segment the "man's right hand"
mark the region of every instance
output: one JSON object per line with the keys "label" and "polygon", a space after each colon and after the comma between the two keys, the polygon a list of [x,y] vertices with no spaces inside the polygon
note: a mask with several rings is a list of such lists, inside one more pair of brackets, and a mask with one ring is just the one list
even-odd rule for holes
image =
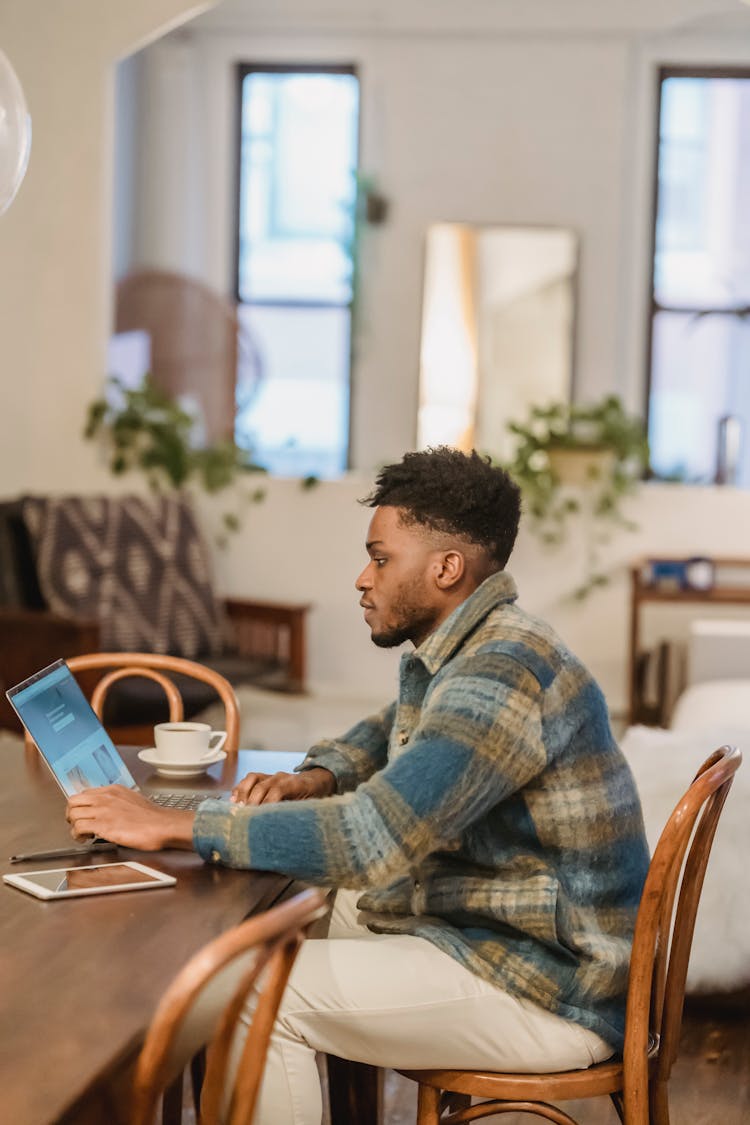
{"label": "man's right hand", "polygon": [[249,773],[234,788],[231,795],[231,801],[238,804],[252,805],[330,796],[335,793],[336,783],[334,775],[328,770],[321,767],[316,767],[297,773],[279,772],[272,775],[259,773]]}

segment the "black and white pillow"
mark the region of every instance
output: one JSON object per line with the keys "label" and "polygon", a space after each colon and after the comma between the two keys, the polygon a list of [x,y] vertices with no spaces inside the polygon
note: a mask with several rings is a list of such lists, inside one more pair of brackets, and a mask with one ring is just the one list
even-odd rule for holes
{"label": "black and white pillow", "polygon": [[102,650],[161,652],[191,658],[214,654],[222,649],[223,623],[221,609],[213,591],[209,555],[188,503],[180,497],[161,497],[150,500],[139,497],[78,496],[58,498],[26,498],[23,502],[23,516],[33,542],[39,583],[49,608],[63,616],[98,620]]}

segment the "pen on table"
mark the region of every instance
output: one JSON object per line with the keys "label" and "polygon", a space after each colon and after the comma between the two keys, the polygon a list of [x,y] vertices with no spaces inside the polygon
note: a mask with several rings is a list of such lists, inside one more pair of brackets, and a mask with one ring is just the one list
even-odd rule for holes
{"label": "pen on table", "polygon": [[66,847],[58,849],[24,853],[9,857],[9,862],[14,863],[29,860],[38,860],[58,858],[91,854],[92,853],[115,851],[118,845],[105,841],[95,843],[79,847]]}

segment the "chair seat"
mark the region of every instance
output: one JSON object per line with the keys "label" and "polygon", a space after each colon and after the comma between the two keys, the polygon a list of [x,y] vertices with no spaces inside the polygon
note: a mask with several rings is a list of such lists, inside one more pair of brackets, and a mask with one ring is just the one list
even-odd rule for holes
{"label": "chair seat", "polygon": [[623,1081],[623,1064],[619,1056],[615,1059],[596,1064],[588,1068],[545,1074],[504,1073],[457,1070],[398,1070],[400,1074],[423,1085],[478,1097],[511,1101],[566,1100],[610,1094],[621,1089]]}
{"label": "chair seat", "polygon": [[[105,728],[116,727],[126,727],[134,723],[151,726],[169,720],[169,707],[163,688],[152,680],[139,677],[132,677],[113,684],[105,699],[103,711],[103,721]],[[173,672],[170,676],[183,699],[185,719],[189,719],[215,702],[218,696],[210,684]]]}

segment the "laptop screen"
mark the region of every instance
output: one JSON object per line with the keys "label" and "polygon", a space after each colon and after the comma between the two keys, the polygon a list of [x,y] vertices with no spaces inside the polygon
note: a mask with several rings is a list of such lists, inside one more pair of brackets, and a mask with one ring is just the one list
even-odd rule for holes
{"label": "laptop screen", "polygon": [[7,692],[7,696],[22,722],[31,735],[65,793],[69,796],[88,788],[117,783],[136,790],[136,783],[65,662],[61,660],[49,666]]}

